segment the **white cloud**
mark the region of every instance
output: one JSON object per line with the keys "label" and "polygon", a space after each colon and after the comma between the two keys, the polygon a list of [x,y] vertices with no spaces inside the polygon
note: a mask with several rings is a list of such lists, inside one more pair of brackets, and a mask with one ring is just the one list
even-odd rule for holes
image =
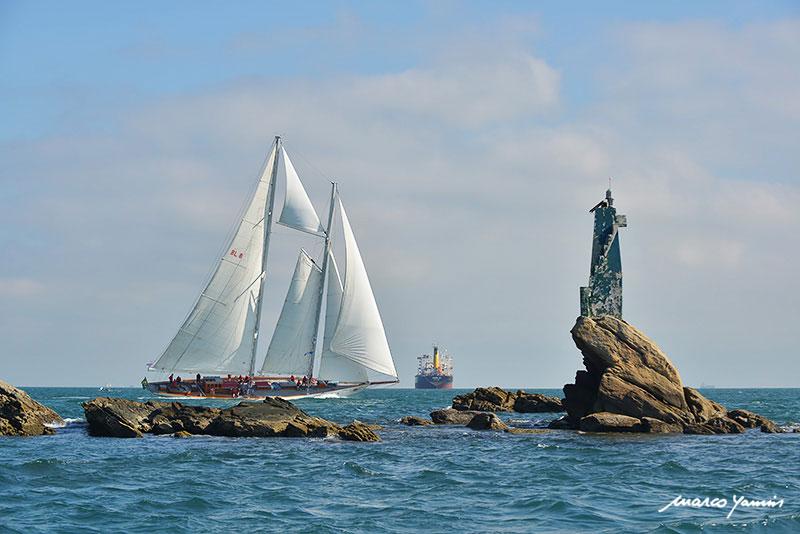
{"label": "white cloud", "polygon": [[677,258],[680,263],[690,267],[701,267],[705,269],[726,269],[738,267],[745,251],[745,247],[743,243],[727,239],[717,241],[711,240],[704,240],[693,237],[686,237],[677,244]]}
{"label": "white cloud", "polygon": [[42,283],[34,279],[23,277],[8,277],[4,278],[0,278],[0,296],[8,298],[24,298],[36,296],[43,294],[46,290],[46,286]]}

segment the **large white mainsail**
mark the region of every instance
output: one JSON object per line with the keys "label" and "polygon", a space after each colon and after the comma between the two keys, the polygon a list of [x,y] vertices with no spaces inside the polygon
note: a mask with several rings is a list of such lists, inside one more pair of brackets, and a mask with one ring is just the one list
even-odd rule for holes
{"label": "large white mainsail", "polygon": [[265,242],[264,223],[270,178],[277,161],[276,142],[251,200],[233,237],[218,263],[213,275],[179,330],[164,352],[150,369],[164,371],[184,371],[208,374],[232,373],[237,374],[249,372],[255,343],[263,266],[263,254]]}
{"label": "large white mainsail", "polygon": [[380,315],[362,259],[345,211],[339,198],[339,203],[345,240],[346,260],[345,282],[343,288],[342,300],[338,318],[330,343],[330,350],[367,368],[396,378],[397,374],[388,344]]}
{"label": "large white mainsail", "polygon": [[262,374],[308,375],[311,367],[313,339],[316,333],[315,314],[319,300],[322,277],[321,269],[316,266],[305,250],[301,250],[290,286],[261,370]]}
{"label": "large white mainsail", "polygon": [[278,222],[289,227],[316,235],[325,235],[317,214],[293,165],[283,147],[280,148],[280,157],[284,164],[286,191],[283,208]]}
{"label": "large white mainsail", "polygon": [[317,375],[331,381],[354,382],[366,382],[368,378],[366,367],[350,359],[333,352],[330,348],[331,340],[338,321],[342,301],[343,287],[337,266],[332,251],[329,255],[325,323],[322,350],[320,358],[320,366]]}

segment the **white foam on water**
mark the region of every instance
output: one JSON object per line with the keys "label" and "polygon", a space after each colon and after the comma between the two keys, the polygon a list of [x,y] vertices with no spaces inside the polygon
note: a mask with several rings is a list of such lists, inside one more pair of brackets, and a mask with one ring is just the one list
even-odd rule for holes
{"label": "white foam on water", "polygon": [[44,427],[45,426],[52,428],[63,428],[69,425],[80,423],[86,423],[86,420],[83,418],[63,418],[63,422],[51,423],[45,423]]}
{"label": "white foam on water", "polygon": [[[339,392],[325,392],[327,393],[323,393],[307,398],[314,399],[326,399],[339,398],[343,398],[340,394]],[[296,399],[291,399],[294,400]]]}
{"label": "white foam on water", "polygon": [[44,426],[50,428],[62,428],[66,426],[67,426],[67,424],[66,419],[64,422],[44,423]]}

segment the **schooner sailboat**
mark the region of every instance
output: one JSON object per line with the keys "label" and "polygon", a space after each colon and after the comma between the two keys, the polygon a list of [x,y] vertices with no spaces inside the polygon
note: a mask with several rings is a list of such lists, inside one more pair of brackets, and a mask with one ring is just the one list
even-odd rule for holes
{"label": "schooner sailboat", "polygon": [[[147,370],[170,374],[169,380],[150,382],[143,380],[143,387],[156,394],[187,397],[224,398],[307,397],[333,393],[349,394],[373,385],[398,383],[397,374],[374,295],[350,224],[338,193],[337,183],[332,183],[327,226],[323,226],[278,136],[275,140],[264,170],[232,238],[207,284],[176,334],[161,356]],[[277,224],[324,239],[324,250],[320,267],[305,250],[301,250],[285,301],[261,366],[256,368],[264,286],[267,281],[267,265],[279,166],[285,170],[285,199]],[[331,228],[337,206],[341,220],[345,254],[344,276],[340,275],[331,245]],[[173,375],[182,373],[192,377],[184,380]]]}

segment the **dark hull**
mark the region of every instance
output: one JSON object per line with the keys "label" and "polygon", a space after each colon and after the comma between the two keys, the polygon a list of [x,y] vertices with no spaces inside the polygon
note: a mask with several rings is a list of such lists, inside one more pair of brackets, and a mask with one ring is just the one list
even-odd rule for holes
{"label": "dark hull", "polygon": [[415,379],[415,389],[452,389],[453,381],[453,377],[450,375],[417,375]]}
{"label": "dark hull", "polygon": [[289,381],[278,382],[282,387],[274,388],[268,387],[267,382],[280,381],[278,377],[256,377],[253,386],[248,393],[236,381],[203,379],[199,385],[195,379],[189,379],[177,384],[164,381],[143,383],[144,388],[158,395],[175,397],[217,399],[239,399],[262,400],[268,397],[277,397],[287,399],[292,399],[330,394],[337,394],[346,395],[358,392],[370,386],[398,383],[394,381],[363,383],[322,383],[309,387],[302,385],[298,387]]}

